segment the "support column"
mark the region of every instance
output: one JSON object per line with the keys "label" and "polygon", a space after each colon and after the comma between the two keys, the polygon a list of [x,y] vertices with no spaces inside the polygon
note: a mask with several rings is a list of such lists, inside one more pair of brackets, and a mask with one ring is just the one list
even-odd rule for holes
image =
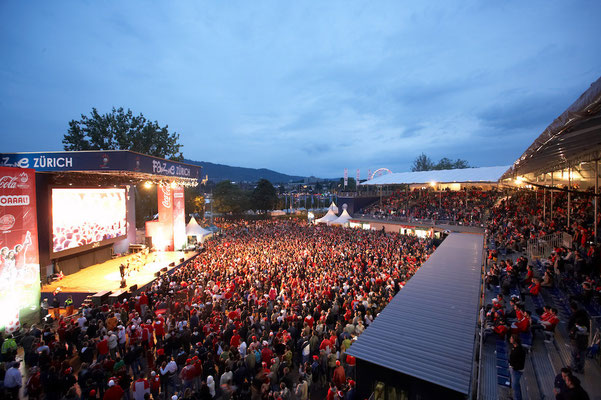
{"label": "support column", "polygon": [[572,169],[570,166],[568,169],[568,197],[567,216],[567,224],[568,230],[570,226],[571,212],[571,173]]}
{"label": "support column", "polygon": [[551,178],[550,201],[550,219],[553,219],[553,201],[554,195],[553,191],[554,185],[554,173],[552,170],[551,174]]}
{"label": "support column", "polygon": [[595,213],[594,217],[595,223],[595,244],[597,244],[597,204],[599,204],[599,196],[598,198],[599,192],[599,160],[595,160]]}

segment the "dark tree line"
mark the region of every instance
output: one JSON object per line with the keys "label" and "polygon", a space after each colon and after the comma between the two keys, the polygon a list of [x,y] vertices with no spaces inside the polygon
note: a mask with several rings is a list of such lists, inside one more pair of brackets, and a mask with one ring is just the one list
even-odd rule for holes
{"label": "dark tree line", "polygon": [[469,163],[465,160],[461,159],[457,159],[454,161],[446,157],[441,158],[437,164],[429,158],[426,154],[422,153],[414,160],[411,170],[415,172],[418,171],[441,170],[454,169],[459,169],[470,168]]}

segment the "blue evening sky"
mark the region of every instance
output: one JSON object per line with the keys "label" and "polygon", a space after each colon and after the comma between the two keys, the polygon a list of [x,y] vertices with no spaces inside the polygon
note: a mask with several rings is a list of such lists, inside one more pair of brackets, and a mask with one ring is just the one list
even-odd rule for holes
{"label": "blue evening sky", "polygon": [[222,1],[5,1],[0,2],[0,152],[59,150],[70,120],[89,113],[94,106],[102,113],[123,105],[179,133],[186,158],[247,167],[265,167],[289,174],[340,177],[346,167],[352,177],[358,167],[364,179],[368,169],[386,167],[396,172],[408,171],[414,158],[423,151],[435,160],[444,157],[467,159],[474,166],[510,165],[555,117],[560,114],[601,75],[601,1],[513,1]]}

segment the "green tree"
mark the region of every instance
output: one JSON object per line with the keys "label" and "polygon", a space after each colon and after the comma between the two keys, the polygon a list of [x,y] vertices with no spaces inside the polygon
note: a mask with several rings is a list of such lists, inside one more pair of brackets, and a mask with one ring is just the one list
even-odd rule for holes
{"label": "green tree", "polygon": [[432,168],[435,170],[444,170],[453,169],[454,165],[453,161],[446,157],[444,157]]}
{"label": "green tree", "polygon": [[202,219],[205,211],[205,198],[200,192],[198,187],[184,187],[185,204],[185,208],[186,214],[198,214]]}
{"label": "green tree", "polygon": [[277,204],[278,198],[275,187],[266,179],[261,179],[253,191],[251,197],[251,208],[264,213],[268,210],[274,209]]}
{"label": "green tree", "polygon": [[122,107],[117,109],[113,107],[112,112],[100,115],[95,107],[91,110],[90,117],[82,114],[80,120],[70,120],[68,132],[64,136],[62,142],[65,150],[71,151],[84,150],[129,150],[153,156],[178,160],[184,159],[180,150],[182,146],[178,141],[180,136],[175,132],[169,133],[167,124],[162,128],[157,121],[149,121],[141,114],[135,116],[129,108],[126,112]]}
{"label": "green tree", "polygon": [[410,170],[415,172],[418,171],[425,171],[432,170],[434,166],[434,164],[432,161],[426,154],[423,153],[416,157],[416,158],[413,163],[412,169]]}
{"label": "green tree", "polygon": [[469,163],[465,160],[461,159],[457,159],[454,161],[446,157],[441,158],[438,163],[434,163],[428,156],[422,153],[414,160],[411,170],[415,172],[416,171],[442,170],[470,168]]}
{"label": "green tree", "polygon": [[456,169],[461,169],[470,168],[469,164],[466,160],[458,159],[454,162],[453,168]]}
{"label": "green tree", "polygon": [[222,213],[240,214],[248,209],[248,195],[239,186],[234,184],[228,180],[220,182],[216,185],[213,191],[213,203],[214,211]]}

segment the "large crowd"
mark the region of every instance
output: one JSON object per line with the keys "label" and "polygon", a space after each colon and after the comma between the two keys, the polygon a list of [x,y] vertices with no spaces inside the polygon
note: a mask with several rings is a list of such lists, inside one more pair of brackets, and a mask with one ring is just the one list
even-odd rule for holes
{"label": "large crowd", "polygon": [[487,212],[493,205],[499,194],[496,190],[486,191],[475,188],[466,190],[456,191],[449,190],[435,191],[431,189],[399,190],[390,196],[365,208],[363,212],[378,218],[392,218],[396,217],[426,220],[439,220],[465,224],[479,223],[484,222],[487,216]]}
{"label": "large crowd", "polygon": [[[18,395],[22,368],[14,359],[22,359],[27,369],[25,389],[31,399],[182,399],[296,399],[325,398],[329,400],[354,399],[355,359],[345,352],[435,249],[431,240],[385,232],[335,228],[288,221],[242,221],[223,224],[224,235],[206,243],[205,251],[171,275],[162,275],[148,290],[122,303],[84,306],[74,318],[61,317],[57,322],[30,327],[17,339],[24,352],[17,358],[17,341],[13,337],[0,338],[3,361],[0,373],[7,399]],[[510,339],[512,372],[524,368],[519,336],[539,329],[551,341],[560,318],[556,306],[527,307],[527,298],[538,299],[545,288],[559,288],[570,297],[571,317],[568,326],[572,350],[572,363],[558,382],[558,392],[580,388],[575,374],[583,371],[583,343],[591,337],[585,328],[586,311],[579,305],[600,304],[601,249],[593,244],[593,203],[590,195],[572,193],[569,224],[567,213],[567,193],[554,193],[552,208],[549,193],[522,190],[486,192],[474,189],[460,192],[401,191],[368,209],[374,214],[463,222],[486,221],[489,246],[486,283],[490,291],[497,287],[499,292],[482,317],[488,334]],[[566,233],[570,239],[535,266],[524,256],[528,239],[544,238],[553,233]]]}
{"label": "large crowd", "polygon": [[[145,292],[122,303],[85,306],[74,318],[61,317],[56,323],[28,327],[19,339],[27,372],[25,388],[30,399],[217,399],[306,399],[310,398],[355,399],[355,359],[345,352],[435,249],[432,240],[377,231],[347,230],[301,223],[264,221],[231,224],[222,236],[207,243],[205,251],[171,275],[164,274]],[[14,337],[2,339],[2,366],[0,377],[4,382],[4,398],[16,398],[19,392],[20,364],[15,360],[17,347]]]}

